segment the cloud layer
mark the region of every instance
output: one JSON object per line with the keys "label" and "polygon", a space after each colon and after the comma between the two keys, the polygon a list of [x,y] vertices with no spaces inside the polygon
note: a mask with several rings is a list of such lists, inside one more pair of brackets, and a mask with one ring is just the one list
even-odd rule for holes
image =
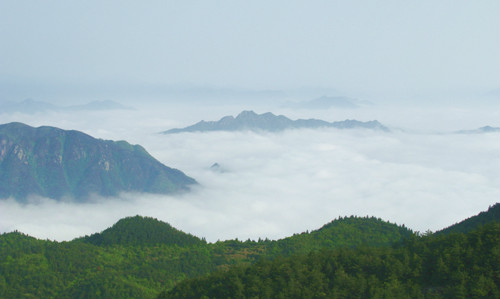
{"label": "cloud layer", "polygon": [[[86,131],[98,137],[127,140],[143,145],[152,155],[165,164],[182,170],[201,183],[192,192],[176,197],[138,194],[125,194],[115,199],[97,199],[89,204],[61,203],[46,199],[38,199],[28,205],[20,205],[12,201],[0,201],[0,231],[4,232],[16,229],[40,238],[66,240],[105,229],[122,217],[139,214],[159,218],[183,230],[212,241],[235,238],[282,238],[297,232],[315,229],[339,216],[350,215],[373,215],[420,231],[440,229],[486,209],[500,198],[500,163],[498,134],[467,135],[447,134],[386,133],[367,131],[325,129],[321,130],[294,130],[281,133],[223,132],[166,135],[152,134],[158,126],[175,125],[183,120],[173,118],[157,119],[142,111],[126,111],[112,116],[106,111],[107,120],[97,121],[104,115],[97,113],[58,118],[59,125],[65,129],[87,127]],[[222,172],[210,171],[210,166],[216,162],[221,164]]]}
{"label": "cloud layer", "polygon": [[[116,199],[97,199],[89,204],[62,203],[39,198],[24,206],[9,200],[0,200],[0,233],[17,229],[38,237],[65,240],[105,229],[121,217],[138,214],[157,217],[181,229],[212,240],[234,238],[279,238],[301,231],[315,229],[340,215],[373,215],[408,226],[416,230],[439,229],[485,209],[500,198],[500,147],[498,134],[470,135],[441,134],[441,132],[500,125],[499,88],[499,2],[458,0],[405,2],[397,1],[372,2],[324,1],[311,3],[300,1],[260,1],[234,2],[218,5],[212,1],[169,2],[165,1],[84,1],[77,3],[56,0],[49,2],[0,1],[0,66],[0,102],[30,98],[66,105],[109,99],[123,101],[139,110],[59,112],[0,114],[1,123],[19,121],[35,126],[47,125],[82,131],[98,138],[127,141],[144,146],[152,155],[168,166],[179,168],[200,182],[200,186],[187,195],[173,197],[127,193]],[[227,133],[160,135],[155,132],[237,114],[243,110],[283,114],[291,118],[316,118],[332,121],[355,119],[362,121],[377,120],[393,129],[391,134],[367,131],[299,130],[277,134]],[[309,100],[323,95],[356,97],[376,104],[359,109],[295,110],[286,107],[286,103]],[[216,161],[226,171],[214,172],[208,169]]]}

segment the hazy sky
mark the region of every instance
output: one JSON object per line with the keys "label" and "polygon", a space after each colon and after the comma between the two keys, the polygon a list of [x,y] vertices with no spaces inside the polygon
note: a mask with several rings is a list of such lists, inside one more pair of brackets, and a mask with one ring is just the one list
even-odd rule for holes
{"label": "hazy sky", "polygon": [[148,1],[28,1],[4,0],[0,2],[0,101],[29,98],[71,101],[83,95],[95,97],[160,95],[170,88],[181,86],[258,89],[293,89],[303,87],[333,88],[344,94],[358,94],[383,97],[420,94],[479,94],[499,89],[500,79],[500,2],[496,0],[472,1],[465,0],[429,1]]}
{"label": "hazy sky", "polygon": [[[180,169],[200,182],[199,188],[181,197],[129,194],[88,204],[59,203],[45,199],[33,204],[21,205],[9,200],[0,200],[0,233],[17,229],[41,238],[70,239],[105,229],[120,218],[137,214],[157,217],[179,228],[210,240],[234,238],[282,237],[317,228],[340,215],[374,215],[421,231],[440,229],[486,209],[500,198],[500,134],[450,134],[457,130],[470,130],[487,125],[500,127],[500,0],[340,1],[34,1],[0,0],[0,104],[29,98],[64,105],[100,100],[112,100],[132,106],[137,110],[97,111],[44,111],[32,114],[0,111],[1,124],[16,121],[35,126],[47,125],[83,131],[97,138],[124,140],[144,146],[153,156],[166,165]],[[376,120],[393,129],[392,133],[326,130],[296,130],[279,134],[227,133],[162,135],[156,132],[237,114],[244,109],[282,114],[292,118],[316,118],[332,121],[355,119],[363,121]],[[373,102],[358,109],[297,110],[286,105],[287,101],[309,100],[323,95],[342,95]],[[215,161],[227,169],[226,173],[213,173],[208,169]]]}

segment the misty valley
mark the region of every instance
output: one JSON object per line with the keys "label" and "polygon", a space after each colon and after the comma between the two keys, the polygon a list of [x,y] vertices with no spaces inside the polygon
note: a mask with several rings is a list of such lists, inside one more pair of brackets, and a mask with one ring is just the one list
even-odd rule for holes
{"label": "misty valley", "polygon": [[[318,153],[304,161],[312,168],[318,168],[310,162],[325,164],[319,172],[307,174],[309,183],[321,188],[333,189],[332,197],[341,196],[344,191],[336,187],[327,171],[333,165],[345,165],[344,159],[352,159],[349,153],[337,149],[345,141],[355,150],[353,140],[376,138],[377,147],[381,140],[390,141],[408,135],[375,121],[364,122],[353,120],[331,122],[315,119],[292,120],[282,115],[244,111],[236,117],[226,116],[217,121],[202,121],[184,128],[151,133],[155,139],[168,138],[181,147],[167,149],[182,155],[183,142],[197,140],[207,153],[215,150],[207,141],[217,139],[226,147],[238,139],[266,145],[249,152],[243,151],[230,162],[229,156],[208,154],[198,170],[190,169],[186,172],[164,165],[140,145],[96,138],[79,131],[46,126],[34,127],[17,122],[0,125],[0,194],[4,220],[11,214],[35,213],[47,209],[61,218],[63,229],[68,206],[74,212],[73,222],[81,216],[89,217],[103,207],[111,217],[136,210],[147,214],[123,217],[103,231],[75,236],[66,241],[37,238],[18,229],[0,235],[0,298],[496,298],[500,296],[499,268],[500,262],[500,203],[490,205],[488,210],[438,230],[422,232],[372,216],[340,216],[315,230],[293,231],[293,217],[304,217],[303,212],[333,218],[329,210],[341,211],[338,200],[332,205],[294,187],[302,203],[310,201],[315,210],[302,205],[296,212],[284,206],[288,193],[263,189],[269,196],[259,200],[258,195],[237,186],[237,175],[245,184],[253,181],[253,177],[244,175],[241,170],[250,167],[269,167],[272,160],[287,153],[281,149],[292,149],[291,140],[298,145],[292,155],[312,150]],[[291,217],[287,230],[294,234],[269,239],[264,231],[251,232],[264,238],[243,237],[245,231],[274,224],[261,215],[272,200],[279,204],[265,213],[274,218],[282,211]],[[185,219],[202,221],[210,240],[147,215],[156,213],[184,214]],[[483,127],[478,129],[449,132],[451,138],[470,138],[496,136],[499,128]],[[231,180],[238,193],[232,193],[233,210],[224,210],[224,200],[215,198],[221,194],[210,190],[221,184],[228,186]],[[233,229],[234,238],[214,239],[218,228],[230,227],[232,214],[243,217]],[[262,161],[254,160],[253,165],[237,160],[257,154],[265,156]],[[273,166],[263,182],[281,174]],[[245,213],[234,210],[237,205],[249,208]],[[264,144],[268,137],[276,140],[277,144]],[[296,140],[308,135],[310,144]],[[369,149],[361,148],[358,152],[370,156]],[[333,144],[325,143],[332,135],[337,138]],[[373,186],[357,186],[374,192]],[[373,163],[367,159],[362,168]],[[389,158],[379,154],[380,161]],[[296,202],[291,195],[289,204]],[[216,209],[223,209],[208,217]],[[316,185],[324,181],[327,186]]]}
{"label": "misty valley", "polygon": [[0,299],[62,299],[263,298],[500,298],[500,15],[499,0],[334,1],[182,1],[156,0],[142,1],[94,0],[0,1]]}

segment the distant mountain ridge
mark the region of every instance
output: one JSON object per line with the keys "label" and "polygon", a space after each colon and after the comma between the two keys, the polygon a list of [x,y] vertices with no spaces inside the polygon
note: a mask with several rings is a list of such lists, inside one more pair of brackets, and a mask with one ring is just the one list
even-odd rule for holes
{"label": "distant mountain ridge", "polygon": [[348,120],[333,122],[329,122],[316,119],[304,119],[292,120],[282,115],[275,115],[270,112],[258,114],[253,111],[242,111],[236,118],[232,116],[226,116],[217,121],[201,121],[191,126],[183,128],[176,128],[161,132],[164,134],[169,134],[187,132],[229,131],[239,131],[243,130],[276,132],[289,129],[310,128],[312,129],[328,127],[342,129],[353,129],[357,128],[378,130],[387,132],[389,129],[376,120],[365,122],[354,120]]}
{"label": "distant mountain ridge", "polygon": [[110,100],[97,101],[93,101],[88,103],[79,105],[63,106],[56,105],[42,101],[35,100],[31,99],[26,99],[20,102],[10,101],[4,103],[0,103],[0,113],[14,113],[18,112],[22,113],[33,114],[41,112],[54,111],[87,111],[110,110],[132,110],[132,108]]}
{"label": "distant mountain ridge", "polygon": [[492,133],[496,133],[500,132],[500,127],[484,126],[474,130],[462,130],[454,132],[457,134],[475,134]]}
{"label": "distant mountain ridge", "polygon": [[149,155],[145,149],[138,145],[132,145],[124,141],[115,141],[96,139],[81,132],[72,130],[68,131],[53,127],[44,126],[36,128],[20,123],[0,124],[0,198],[13,197],[23,202],[30,195],[36,195],[57,199],[68,197],[84,201],[94,194],[105,196],[114,196],[126,191],[157,193],[171,193],[189,189],[189,186],[197,182],[178,170],[167,167]]}

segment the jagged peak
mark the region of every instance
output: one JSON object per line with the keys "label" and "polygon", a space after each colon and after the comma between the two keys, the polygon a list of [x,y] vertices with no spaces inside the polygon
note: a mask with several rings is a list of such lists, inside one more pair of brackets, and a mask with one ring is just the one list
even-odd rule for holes
{"label": "jagged peak", "polygon": [[202,121],[194,125],[183,128],[176,128],[161,132],[165,134],[187,132],[223,131],[249,130],[262,131],[270,131],[275,132],[289,129],[308,128],[333,127],[340,129],[360,128],[381,130],[387,132],[390,130],[376,120],[365,122],[354,120],[348,120],[331,122],[315,119],[304,119],[292,120],[283,115],[276,115],[270,112],[258,114],[252,110],[245,110],[240,113],[235,118],[231,116],[226,116],[217,121],[212,121],[208,122]]}
{"label": "jagged peak", "polygon": [[251,117],[255,117],[259,115],[252,110],[245,110],[243,111],[237,115],[236,119],[247,118]]}

